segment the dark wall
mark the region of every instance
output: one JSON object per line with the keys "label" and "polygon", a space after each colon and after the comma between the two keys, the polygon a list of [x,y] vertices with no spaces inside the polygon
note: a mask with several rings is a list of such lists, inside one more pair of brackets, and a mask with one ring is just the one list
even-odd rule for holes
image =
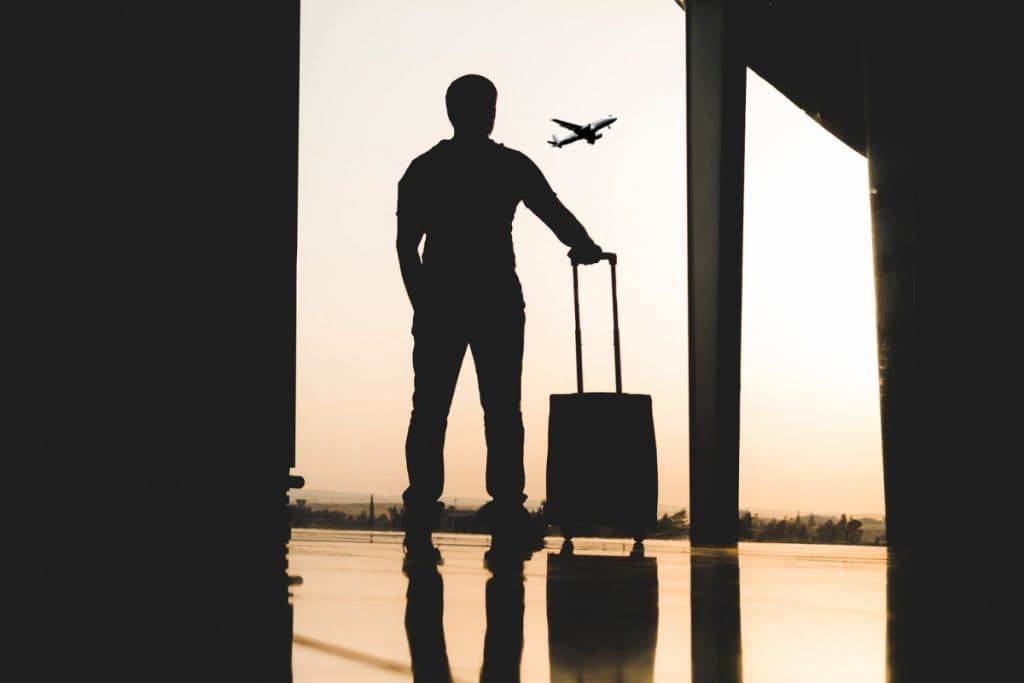
{"label": "dark wall", "polygon": [[[24,558],[22,578],[43,598],[26,613],[25,647],[80,650],[113,667],[106,675],[115,678],[134,662],[153,673],[152,661],[186,672],[195,651],[231,653],[246,640],[256,660],[229,665],[287,674],[288,610],[285,582],[286,488],[294,452],[295,289],[299,3],[57,3],[4,17],[6,30],[17,35],[5,100],[15,105],[5,133],[15,144],[6,157],[14,178],[8,181],[3,253],[6,417],[4,435],[13,546]],[[273,631],[275,648],[251,647]],[[120,652],[117,664],[102,655],[109,649]]]}
{"label": "dark wall", "polygon": [[1019,195],[1022,177],[1020,133],[1024,112],[1018,96],[1020,56],[1008,10],[1001,5],[948,8],[940,4],[875,2],[868,5],[865,41],[867,138],[877,274],[879,357],[888,536],[890,545],[899,550],[942,548],[948,543],[992,543],[991,550],[1001,554],[1007,545],[1021,543],[1015,531],[1019,486],[1012,474],[1023,451],[1021,442],[1024,330],[1024,280],[1021,268]]}

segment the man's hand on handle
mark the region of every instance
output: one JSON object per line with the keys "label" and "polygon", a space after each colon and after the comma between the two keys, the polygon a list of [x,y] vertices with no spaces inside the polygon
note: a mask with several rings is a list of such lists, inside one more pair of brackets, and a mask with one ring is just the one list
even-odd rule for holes
{"label": "man's hand on handle", "polygon": [[596,263],[601,259],[603,252],[600,246],[594,243],[581,247],[574,247],[568,253],[569,258],[573,264],[579,264],[588,265]]}

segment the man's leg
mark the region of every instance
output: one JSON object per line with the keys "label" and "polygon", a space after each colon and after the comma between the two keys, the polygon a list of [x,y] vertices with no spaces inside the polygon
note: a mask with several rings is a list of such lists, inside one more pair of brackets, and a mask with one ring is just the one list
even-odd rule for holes
{"label": "man's leg", "polygon": [[439,683],[451,683],[452,679],[446,647],[443,623],[444,593],[443,580],[435,565],[414,571],[405,571],[409,579],[405,617],[405,624],[414,679]]}
{"label": "man's leg", "polygon": [[524,436],[521,409],[521,378],[523,347],[524,316],[521,306],[510,310],[491,310],[477,320],[469,343],[474,357],[484,415],[487,450],[486,484],[493,501],[489,506],[487,516],[492,533],[492,551],[507,549],[513,556],[539,549],[543,544],[543,526],[531,519],[523,504],[526,498],[524,492],[525,482],[523,443]]}
{"label": "man's leg", "polygon": [[438,517],[441,505],[439,499],[443,491],[444,473],[443,451],[448,414],[468,340],[462,325],[457,324],[454,317],[435,312],[430,314],[417,313],[413,331],[415,341],[413,354],[414,380],[413,406],[406,442],[406,458],[409,486],[403,494],[405,506],[407,547],[410,541],[429,544],[430,532]]}
{"label": "man's leg", "polygon": [[526,498],[524,494],[525,478],[523,459],[523,444],[524,436],[521,409],[521,382],[524,330],[524,315],[520,306],[506,311],[489,311],[477,319],[470,340],[470,346],[476,367],[481,403],[483,407],[487,450],[486,477],[487,490],[498,506],[521,506]]}

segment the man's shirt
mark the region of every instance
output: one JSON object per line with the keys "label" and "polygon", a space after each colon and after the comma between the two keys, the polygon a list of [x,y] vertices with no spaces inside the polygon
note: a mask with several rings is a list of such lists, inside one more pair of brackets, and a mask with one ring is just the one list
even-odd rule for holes
{"label": "man's shirt", "polygon": [[581,224],[561,203],[537,166],[522,153],[487,139],[473,142],[443,140],[413,161],[398,184],[398,243],[417,244],[425,234],[421,287],[426,290],[420,294],[447,299],[480,298],[491,301],[522,301],[522,291],[516,274],[512,234],[512,223],[518,204],[522,202],[543,220],[563,243],[571,247],[592,246],[592,241]]}

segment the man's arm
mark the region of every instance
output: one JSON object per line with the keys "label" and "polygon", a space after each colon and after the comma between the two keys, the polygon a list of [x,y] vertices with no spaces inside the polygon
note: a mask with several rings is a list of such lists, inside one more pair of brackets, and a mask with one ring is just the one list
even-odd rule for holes
{"label": "man's arm", "polygon": [[396,242],[399,264],[404,286],[411,304],[415,307],[422,276],[422,264],[419,254],[418,247],[424,231],[416,226],[414,221],[399,214],[398,219],[398,234]]}
{"label": "man's arm", "polygon": [[422,207],[414,199],[414,193],[409,186],[408,174],[399,183],[398,198],[396,247],[403,284],[411,304],[415,308],[422,279],[422,264],[419,253],[419,245],[424,233]]}
{"label": "man's arm", "polygon": [[576,217],[558,198],[537,166],[524,157],[526,165],[526,174],[523,200],[527,207],[547,225],[561,242],[572,248],[568,255],[575,261],[582,263],[593,263],[597,261],[602,249],[596,244]]}

